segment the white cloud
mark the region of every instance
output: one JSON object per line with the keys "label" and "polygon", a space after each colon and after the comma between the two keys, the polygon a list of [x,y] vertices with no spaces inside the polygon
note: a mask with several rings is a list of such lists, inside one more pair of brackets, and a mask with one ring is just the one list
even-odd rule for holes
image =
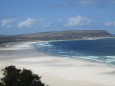
{"label": "white cloud", "polygon": [[73,17],[68,19],[68,23],[65,24],[65,26],[69,26],[73,27],[74,26],[78,26],[89,25],[90,24],[92,20],[90,18],[79,16],[75,16],[77,17]]}
{"label": "white cloud", "polygon": [[105,25],[108,26],[114,26],[115,28],[115,21],[111,22],[106,22]]}
{"label": "white cloud", "polygon": [[5,28],[10,28],[15,20],[16,19],[9,18],[7,19],[1,19],[1,26]]}
{"label": "white cloud", "polygon": [[32,18],[27,18],[26,20],[19,22],[18,27],[20,28],[24,28],[34,26],[32,25],[36,24],[37,20]]}

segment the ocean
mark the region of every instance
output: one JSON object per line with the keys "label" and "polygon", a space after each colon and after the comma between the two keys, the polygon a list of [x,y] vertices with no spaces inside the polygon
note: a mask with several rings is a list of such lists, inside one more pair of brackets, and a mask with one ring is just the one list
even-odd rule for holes
{"label": "ocean", "polygon": [[105,38],[105,39],[89,40],[77,40],[61,41],[51,41],[47,42],[45,41],[37,43],[34,44],[35,47],[39,49],[39,51],[44,52],[46,54],[52,55],[55,56],[61,56],[62,58],[67,57],[77,59],[82,59],[91,61],[96,62],[102,63],[110,65],[115,66],[115,38]]}

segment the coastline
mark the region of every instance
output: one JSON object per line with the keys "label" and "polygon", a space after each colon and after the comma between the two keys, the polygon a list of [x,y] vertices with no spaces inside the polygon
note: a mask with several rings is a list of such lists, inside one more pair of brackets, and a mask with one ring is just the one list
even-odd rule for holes
{"label": "coastline", "polygon": [[[95,63],[83,60],[78,60],[80,59],[75,60],[70,58],[65,58],[50,56],[46,55],[43,53],[39,52],[39,50],[36,50],[34,46],[32,44],[37,42],[18,42],[11,46],[4,48],[0,48],[0,52],[2,52],[1,56],[0,57],[0,69],[5,67],[6,66],[10,65],[14,65],[19,68],[26,68],[30,69],[37,74],[38,74],[43,77],[42,78],[43,82],[50,86],[115,86],[114,79],[115,81],[115,71],[114,73],[115,68],[113,67],[108,66],[103,64]],[[8,52],[8,56],[7,54]]]}
{"label": "coastline", "polygon": [[43,42],[51,42],[64,41],[73,41],[86,40],[93,40],[106,39],[110,39],[115,38],[115,37],[94,37],[96,38],[92,37],[88,37],[90,38],[82,39],[78,39],[66,40],[56,40],[44,41],[40,41]]}

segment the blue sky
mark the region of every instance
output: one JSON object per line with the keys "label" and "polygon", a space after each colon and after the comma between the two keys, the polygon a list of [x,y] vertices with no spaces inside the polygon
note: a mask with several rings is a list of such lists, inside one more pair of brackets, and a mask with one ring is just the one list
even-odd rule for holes
{"label": "blue sky", "polygon": [[21,34],[32,33],[42,32],[51,31],[71,30],[106,30],[113,34],[115,34],[115,0],[0,0],[0,34],[9,35]]}

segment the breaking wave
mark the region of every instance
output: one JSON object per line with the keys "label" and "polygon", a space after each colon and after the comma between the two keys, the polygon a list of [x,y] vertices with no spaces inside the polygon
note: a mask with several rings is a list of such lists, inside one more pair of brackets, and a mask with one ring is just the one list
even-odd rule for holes
{"label": "breaking wave", "polygon": [[68,57],[70,58],[83,59],[95,62],[103,63],[111,65],[114,65],[115,67],[115,39],[103,39],[99,40],[84,40],[68,41],[59,41],[49,42],[45,42],[45,41],[34,44],[34,46],[36,46],[39,50],[40,51],[45,53],[48,54],[55,56]]}

